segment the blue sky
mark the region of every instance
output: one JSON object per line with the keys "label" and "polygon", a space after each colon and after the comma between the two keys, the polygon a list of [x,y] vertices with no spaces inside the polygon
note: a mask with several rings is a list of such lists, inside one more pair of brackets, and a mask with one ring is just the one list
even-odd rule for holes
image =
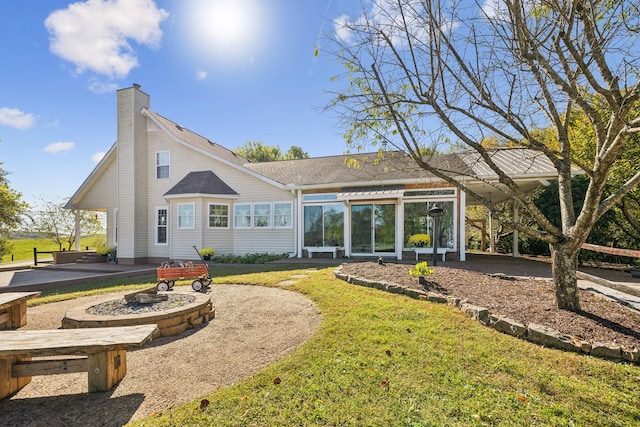
{"label": "blue sky", "polygon": [[115,90],[137,83],[151,96],[151,109],[172,120],[231,149],[250,141],[260,141],[268,145],[279,145],[283,152],[293,145],[300,146],[313,157],[340,154],[346,150],[337,119],[320,111],[330,98],[328,91],[339,90],[339,85],[331,82],[331,77],[343,71],[326,53],[314,58],[314,47],[325,48],[327,43],[322,35],[333,30],[331,20],[345,14],[357,16],[361,6],[360,0],[324,1],[275,0],[92,0],[73,2],[55,0],[39,1],[3,0],[0,4],[0,157],[12,188],[22,193],[24,201],[35,203],[40,197],[50,201],[60,200],[73,194],[116,139]]}

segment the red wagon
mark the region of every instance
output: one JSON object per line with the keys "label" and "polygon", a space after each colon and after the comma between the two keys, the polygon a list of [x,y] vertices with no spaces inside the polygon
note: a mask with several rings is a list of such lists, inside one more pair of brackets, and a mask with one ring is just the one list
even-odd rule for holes
{"label": "red wagon", "polygon": [[166,291],[172,289],[176,280],[195,279],[192,283],[192,287],[195,291],[199,291],[208,286],[211,282],[207,265],[205,264],[196,264],[192,266],[180,267],[157,268],[157,287],[158,291]]}

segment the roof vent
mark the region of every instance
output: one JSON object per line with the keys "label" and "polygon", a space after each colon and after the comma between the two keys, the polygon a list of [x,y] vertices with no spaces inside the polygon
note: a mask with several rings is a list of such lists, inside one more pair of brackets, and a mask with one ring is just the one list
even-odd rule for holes
{"label": "roof vent", "polygon": [[175,126],[178,130],[183,131],[183,127],[178,124],[175,125]]}

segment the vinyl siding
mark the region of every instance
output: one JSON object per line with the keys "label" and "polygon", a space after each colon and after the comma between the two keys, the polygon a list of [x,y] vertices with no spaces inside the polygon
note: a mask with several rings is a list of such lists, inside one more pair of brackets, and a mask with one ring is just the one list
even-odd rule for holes
{"label": "vinyl siding", "polygon": [[[149,236],[148,252],[149,256],[177,259],[197,259],[198,255],[193,248],[193,244],[199,248],[208,247],[215,249],[217,254],[242,254],[260,252],[282,253],[294,251],[294,229],[273,229],[261,230],[251,229],[237,230],[233,228],[233,206],[237,203],[278,202],[293,201],[293,195],[289,191],[281,189],[225,164],[207,155],[176,142],[163,131],[150,126],[148,130],[147,171],[147,201],[149,222],[145,228]],[[240,195],[237,199],[206,197],[173,198],[166,200],[163,195],[191,171],[211,170],[228,185]],[[155,207],[169,205],[169,245],[165,246],[155,245]],[[230,229],[208,228],[208,203],[230,204]],[[196,209],[195,230],[177,230],[177,204],[193,202]],[[171,159],[169,178],[156,179],[155,157],[156,152],[169,150]]]}

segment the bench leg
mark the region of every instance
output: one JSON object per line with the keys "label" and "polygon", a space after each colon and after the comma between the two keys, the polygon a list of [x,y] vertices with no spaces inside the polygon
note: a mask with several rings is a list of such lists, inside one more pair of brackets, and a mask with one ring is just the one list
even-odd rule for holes
{"label": "bench leg", "polygon": [[113,350],[103,352],[88,354],[87,362],[88,364],[88,392],[94,392],[107,391],[114,387],[126,374],[126,350]]}
{"label": "bench leg", "polygon": [[31,382],[31,377],[26,377],[14,378],[12,375],[12,367],[16,362],[32,360],[29,358],[23,358],[12,357],[8,358],[0,358],[0,400],[15,393]]}

